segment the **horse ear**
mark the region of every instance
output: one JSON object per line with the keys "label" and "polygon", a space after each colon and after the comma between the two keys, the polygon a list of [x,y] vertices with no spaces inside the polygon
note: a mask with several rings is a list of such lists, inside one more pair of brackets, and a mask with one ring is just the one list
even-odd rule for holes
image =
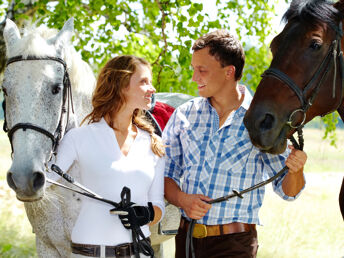
{"label": "horse ear", "polygon": [[341,0],[339,1],[335,3],[334,2],[334,7],[340,11],[340,12],[344,13],[344,0]]}
{"label": "horse ear", "polygon": [[69,43],[69,41],[70,41],[74,31],[74,19],[72,18],[70,18],[64,25],[63,27],[55,37],[49,40],[49,43],[56,45],[57,49],[60,50],[61,50],[64,44]]}
{"label": "horse ear", "polygon": [[14,22],[9,19],[6,19],[6,24],[3,32],[3,36],[5,41],[6,46],[8,47],[12,45],[18,40],[21,38],[20,33],[17,26]]}

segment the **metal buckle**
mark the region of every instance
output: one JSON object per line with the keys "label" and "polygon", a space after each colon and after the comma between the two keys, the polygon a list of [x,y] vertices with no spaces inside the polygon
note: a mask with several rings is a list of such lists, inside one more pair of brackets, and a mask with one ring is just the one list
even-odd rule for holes
{"label": "metal buckle", "polygon": [[[290,127],[295,129],[300,127],[304,125],[306,118],[306,112],[302,109],[297,109],[293,111],[289,117],[289,120],[285,123],[290,126]],[[302,122],[298,125],[293,125],[292,122],[293,122],[292,120],[293,116],[298,112],[302,112],[303,114],[303,118]],[[311,103],[309,103],[310,105],[311,107]]]}
{"label": "metal buckle", "polygon": [[203,238],[207,237],[207,229],[205,225],[201,224],[195,224],[194,230],[193,233],[193,237],[196,238]]}
{"label": "metal buckle", "polygon": [[[130,244],[122,244],[117,246],[116,246],[113,248],[115,252],[114,253],[115,253],[115,257],[124,257],[131,256],[133,254]],[[113,256],[113,253],[110,254],[107,254],[107,256]]]}

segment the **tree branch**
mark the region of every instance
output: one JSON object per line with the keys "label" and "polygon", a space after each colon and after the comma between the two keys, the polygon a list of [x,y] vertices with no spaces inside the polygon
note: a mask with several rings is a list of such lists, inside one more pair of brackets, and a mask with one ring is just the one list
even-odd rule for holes
{"label": "tree branch", "polygon": [[[158,64],[161,57],[162,56],[166,54],[168,46],[167,39],[165,31],[166,25],[166,15],[167,15],[162,6],[162,4],[162,3],[158,0],[154,0],[157,4],[162,15],[161,20],[161,27],[162,37],[164,42],[164,46],[158,56],[156,60],[151,64],[152,66]],[[163,69],[163,66],[159,64],[160,68],[158,74],[157,83],[159,87],[160,85],[160,83],[161,73]],[[168,1],[167,1],[163,3],[163,4],[167,4],[170,2]]]}

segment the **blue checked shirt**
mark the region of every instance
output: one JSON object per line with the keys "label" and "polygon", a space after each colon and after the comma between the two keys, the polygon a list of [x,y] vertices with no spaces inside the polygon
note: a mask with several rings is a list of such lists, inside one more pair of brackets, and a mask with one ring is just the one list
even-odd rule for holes
{"label": "blue checked shirt", "polygon": [[[243,118],[252,98],[248,90],[241,86],[241,90],[245,95],[242,105],[228,117],[224,124],[219,129],[219,118],[217,112],[211,105],[208,99],[200,97],[187,102],[176,109],[163,132],[163,139],[166,145],[166,158],[165,176],[173,179],[181,188],[183,192],[190,194],[202,194],[214,199],[229,194],[234,190],[240,191],[269,178],[276,174],[284,167],[286,159],[290,152],[288,148],[282,155],[274,155],[260,152],[250,141],[248,133],[243,123]],[[212,207],[202,219],[196,223],[211,225],[231,223],[236,221],[253,224],[259,224],[258,212],[263,202],[265,188],[262,187],[243,195],[243,199],[235,197],[226,201],[212,205]],[[293,200],[298,197],[290,197],[284,194],[281,184],[286,173],[272,183],[274,191],[285,200]],[[182,216],[187,217],[183,209]]]}

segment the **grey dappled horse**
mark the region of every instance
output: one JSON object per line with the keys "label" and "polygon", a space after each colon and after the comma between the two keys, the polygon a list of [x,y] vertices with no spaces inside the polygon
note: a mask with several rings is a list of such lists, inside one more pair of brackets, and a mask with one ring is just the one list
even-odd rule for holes
{"label": "grey dappled horse", "polygon": [[[68,184],[50,172],[45,174],[47,164],[58,139],[62,137],[67,130],[79,124],[84,116],[90,112],[91,104],[91,96],[95,83],[95,78],[89,66],[78,55],[71,44],[71,38],[74,28],[73,19],[69,19],[58,33],[43,26],[32,29],[22,38],[17,27],[12,21],[7,20],[4,32],[4,38],[6,43],[8,62],[4,75],[3,90],[5,96],[6,106],[5,119],[9,133],[12,150],[12,164],[7,175],[8,184],[16,193],[17,198],[24,202],[28,218],[36,235],[36,243],[38,257],[69,257],[71,252],[70,245],[72,229],[80,208],[79,196],[67,190],[46,183],[46,177]],[[163,223],[167,228],[177,228],[179,217],[178,209],[169,204]],[[157,235],[157,226],[151,228],[152,233],[151,240],[155,250],[159,251],[159,244],[172,236]],[[78,181],[77,165],[73,164],[68,173]],[[71,87],[67,87],[68,76]],[[74,108],[74,114],[72,110],[72,100]],[[161,256],[158,251],[157,257]]]}

